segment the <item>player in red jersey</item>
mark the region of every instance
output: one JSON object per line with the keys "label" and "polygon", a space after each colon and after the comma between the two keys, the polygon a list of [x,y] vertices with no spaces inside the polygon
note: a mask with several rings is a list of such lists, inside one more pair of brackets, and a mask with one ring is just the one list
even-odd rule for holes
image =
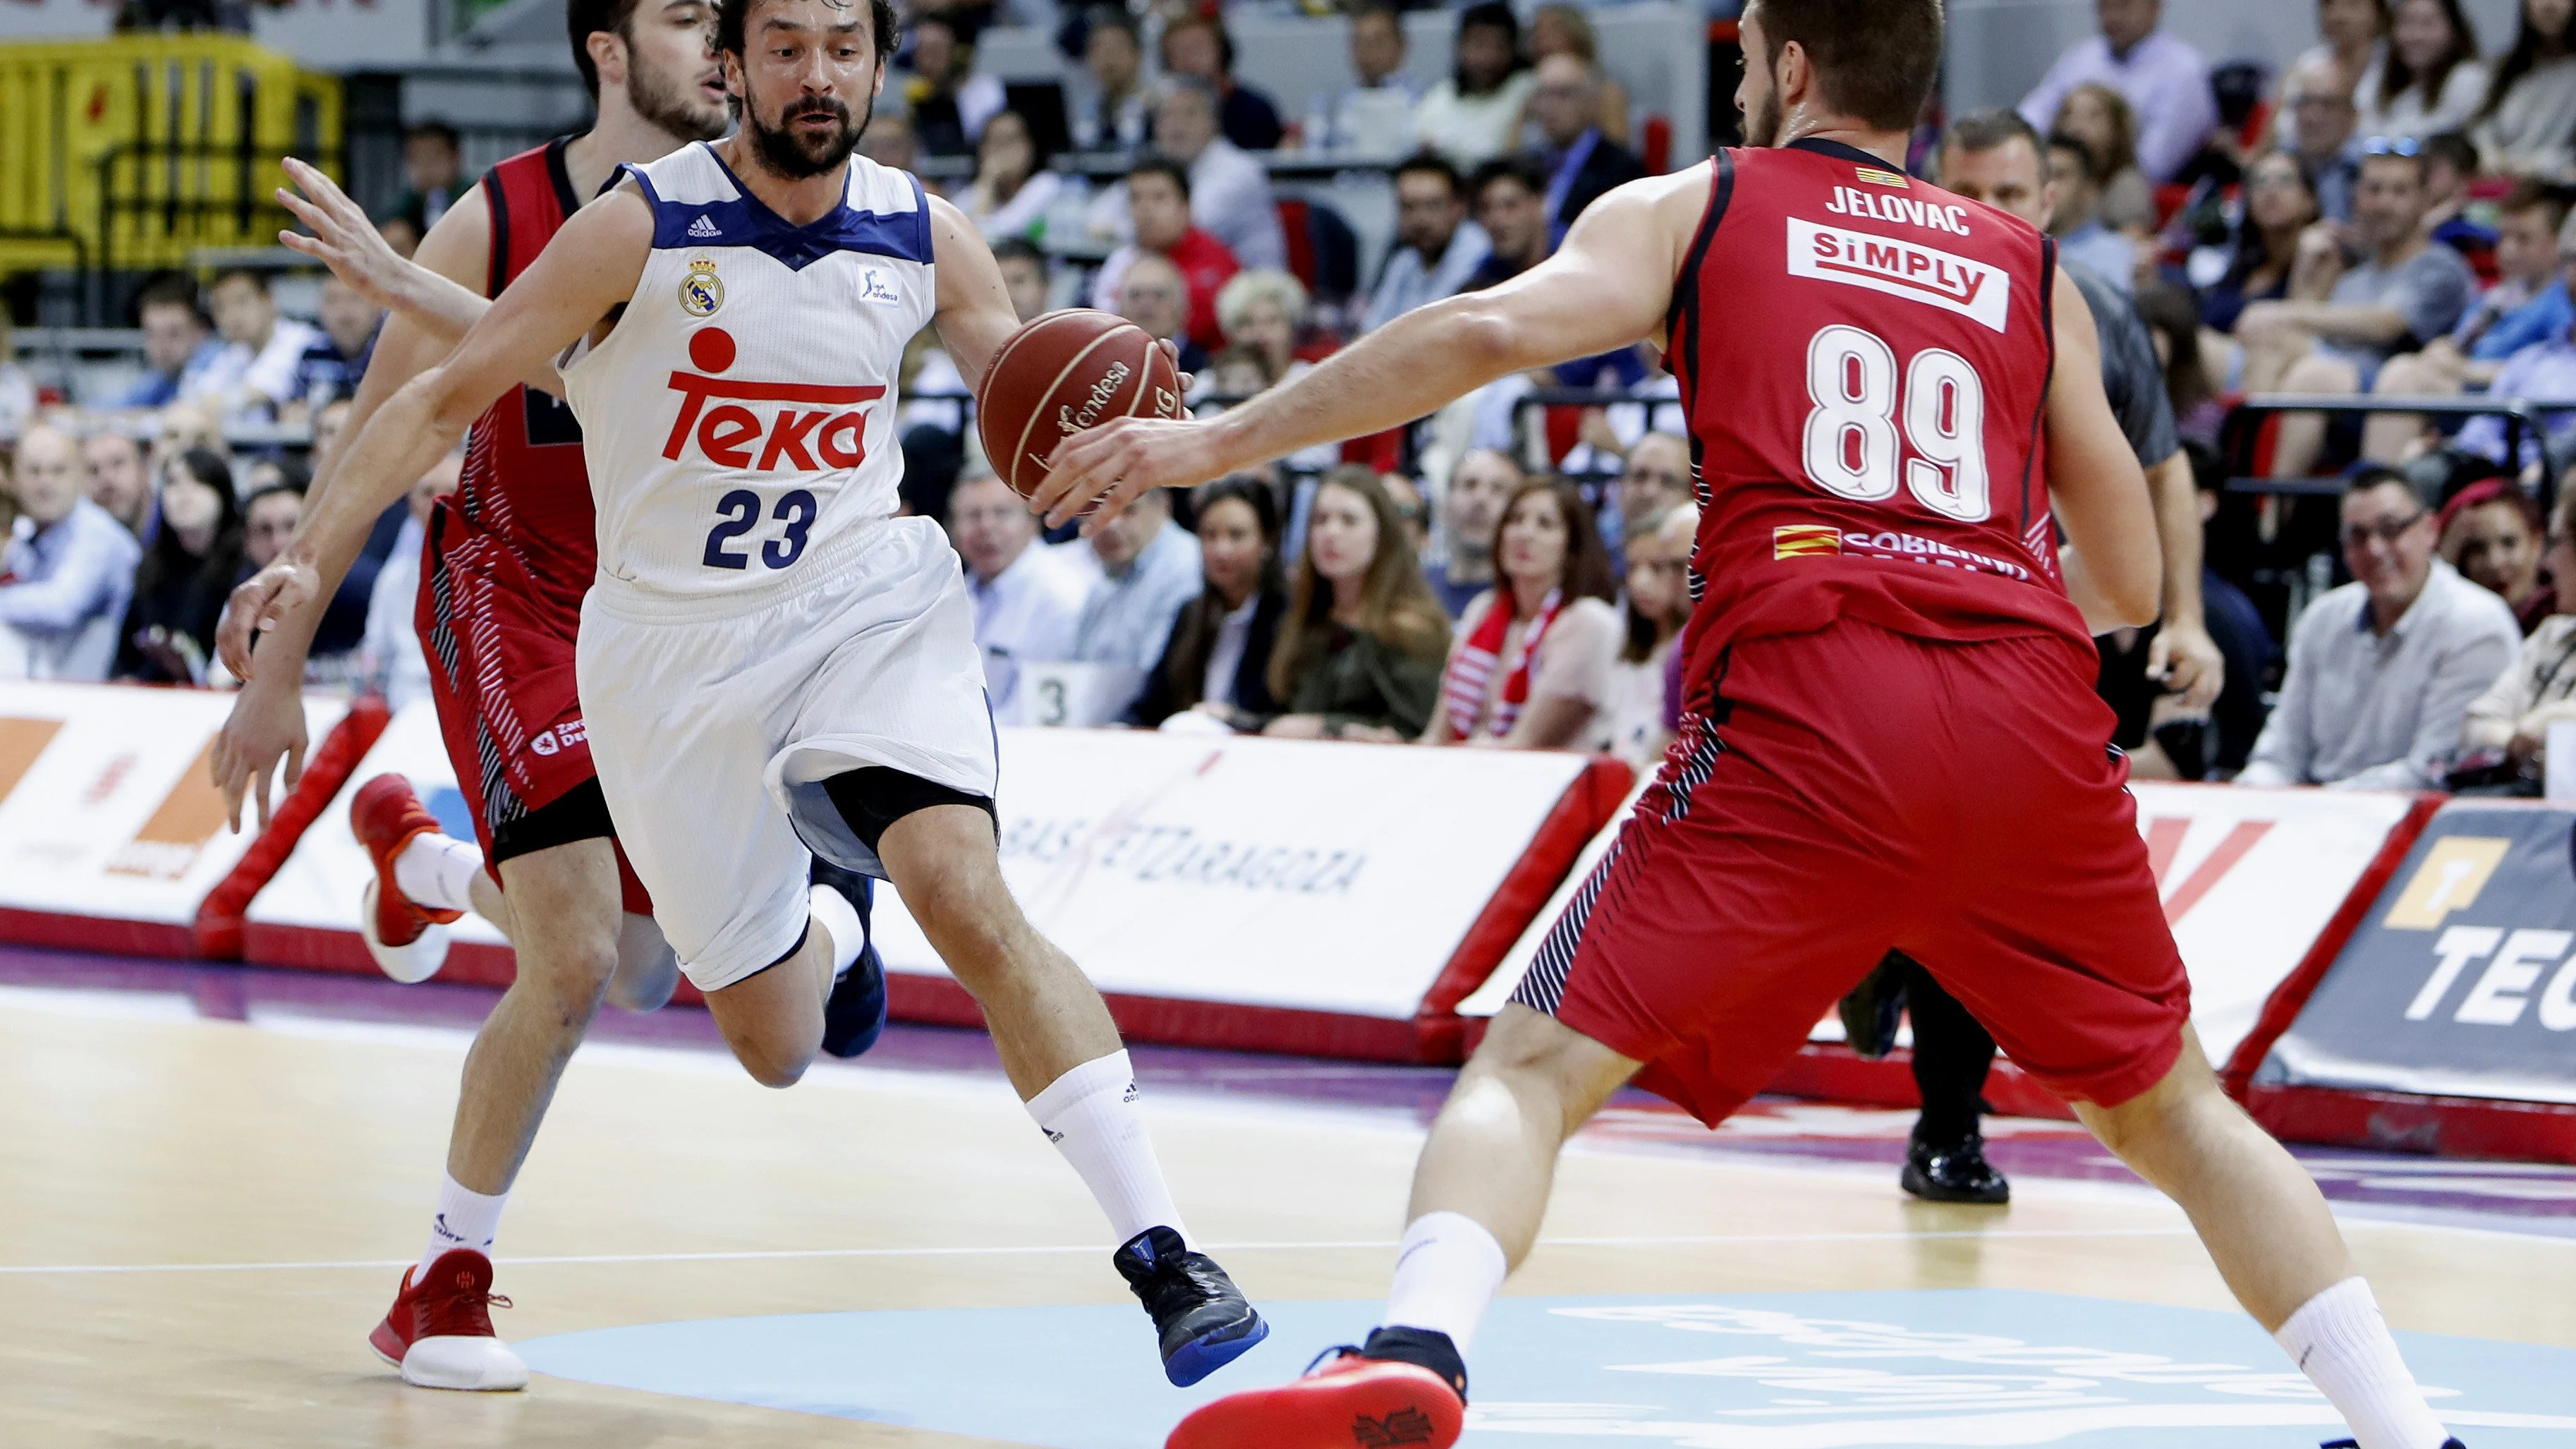
{"label": "player in red jersey", "polygon": [[[445,942],[439,926],[469,907],[501,927],[517,951],[517,979],[486,1021],[467,1060],[444,1182],[426,1248],[370,1342],[415,1385],[459,1389],[519,1389],[526,1367],[495,1335],[487,1312],[496,1221],[561,1073],[603,997],[646,1010],[669,996],[677,969],[622,854],[593,773],[573,673],[580,602],[596,571],[594,518],[580,431],[549,377],[508,391],[473,427],[461,489],[432,516],[416,615],[447,751],[473,812],[479,843],[447,839],[398,775],[366,782],[353,801],[351,821],[379,867],[365,904],[367,944],[390,973],[413,980],[435,970]],[[310,198],[285,197],[316,233],[289,240],[392,309],[343,436],[355,438],[383,400],[437,361],[621,164],[648,162],[731,126],[722,70],[711,48],[713,0],[572,0],[566,17],[576,60],[599,105],[594,129],[503,160],[444,214],[407,265],[382,245],[359,210],[311,168],[289,167]],[[265,823],[270,775],[284,755],[291,790],[304,752],[299,676],[318,610],[283,618],[250,655],[249,617],[233,610],[222,647],[246,685],[217,744],[214,766],[237,823],[247,789]],[[837,955],[857,956],[865,937],[855,907],[820,887],[814,903],[831,921]],[[315,481],[316,503],[337,470],[335,459]]]}
{"label": "player in red jersey", "polygon": [[1469,1063],[1424,1148],[1384,1326],[1301,1381],[1219,1400],[1182,1421],[1173,1449],[1453,1443],[1463,1416],[1467,1338],[1537,1233],[1560,1144],[1632,1077],[1715,1123],[1767,1082],[1823,1012],[1893,947],[1927,961],[2023,1066],[2071,1101],[2108,1147],[2186,1208],[2231,1288],[2373,1449],[2436,1449],[2447,1440],[2407,1372],[2314,1182],[2221,1092],[2188,1024],[2188,994],[2094,683],[2093,631],[2156,618],[2161,560],[2143,478],[2103,399],[2090,314],[2028,224],[1905,177],[1901,159],[1942,50],[1940,0],[1754,0],[1742,18],[1748,148],[1613,192],[1585,212],[1559,254],[1506,283],[1411,312],[1291,384],[1208,423],[1120,421],[1067,441],[1035,503],[1055,521],[1328,441],[1400,425],[1494,378],[1650,339],[1664,345],[1682,389],[1702,505],[1686,651],[1686,719],[1658,777]]}

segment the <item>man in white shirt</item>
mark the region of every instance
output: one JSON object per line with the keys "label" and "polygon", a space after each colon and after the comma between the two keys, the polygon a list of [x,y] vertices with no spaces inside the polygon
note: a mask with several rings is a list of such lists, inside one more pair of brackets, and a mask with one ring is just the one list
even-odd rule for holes
{"label": "man in white shirt", "polygon": [[280,405],[296,398],[295,385],[306,351],[326,336],[311,325],[279,316],[266,276],[250,269],[233,269],[218,278],[211,293],[214,320],[227,345],[191,396],[183,382],[181,402],[212,401],[227,415],[271,416]]}
{"label": "man in white shirt", "polygon": [[13,492],[20,514],[0,556],[0,634],[8,637],[0,655],[36,677],[95,682],[105,679],[116,652],[118,627],[126,611],[142,549],[132,534],[82,492],[82,470],[76,443],[60,430],[39,423],[19,441]]}
{"label": "man in white shirt", "polygon": [[2241,785],[2317,784],[2353,788],[2412,790],[2440,787],[2469,705],[2513,664],[2522,641],[2510,606],[2434,556],[2437,526],[2403,474],[2376,466],[2358,473],[2339,506],[2344,557],[2356,581],[2323,594],[2302,613],[2293,631],[2281,697],[2236,782]]}
{"label": "man in white shirt", "polygon": [[2138,164],[2150,183],[2168,183],[2198,151],[2219,120],[2206,60],[2190,45],[2158,30],[2162,0],[2095,0],[2102,33],[2068,49],[2018,108],[2035,129],[2048,133],[2067,94],[2086,82],[2101,82],[2122,93],[2139,119]]}
{"label": "man in white shirt", "polygon": [[[1080,662],[1129,667],[1142,673],[1160,660],[1180,609],[1204,590],[1201,552],[1192,536],[1172,521],[1167,491],[1156,489],[1094,533],[1089,542],[1104,571],[1083,601],[1071,656]],[[1123,713],[1128,701],[1121,700],[1117,712]]]}
{"label": "man in white shirt", "polygon": [[1024,665],[1072,658],[1075,632],[1088,582],[1044,548],[1032,546],[1037,536],[1036,521],[1024,501],[986,467],[979,467],[960,480],[950,495],[949,533],[964,563],[975,612],[975,636],[983,655],[989,697],[998,716],[1015,718],[1019,671]]}
{"label": "man in white shirt", "polygon": [[1419,306],[1451,296],[1464,289],[1491,250],[1484,229],[1468,219],[1464,180],[1446,159],[1428,151],[1405,160],[1393,174],[1397,203],[1397,243],[1389,252],[1371,301],[1365,325],[1370,331]]}
{"label": "man in white shirt", "polygon": [[1421,89],[1405,74],[1408,46],[1399,9],[1385,0],[1363,0],[1350,13],[1348,51],[1355,84],[1332,98],[1328,134],[1304,138],[1309,148],[1384,154],[1405,150],[1413,140]]}

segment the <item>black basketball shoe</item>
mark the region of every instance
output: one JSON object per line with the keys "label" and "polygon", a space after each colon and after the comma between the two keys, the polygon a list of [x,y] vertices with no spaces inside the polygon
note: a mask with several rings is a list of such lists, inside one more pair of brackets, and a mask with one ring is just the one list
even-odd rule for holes
{"label": "black basketball shoe", "polygon": [[822,1049],[837,1058],[854,1058],[866,1052],[879,1038],[887,1021],[888,1003],[884,966],[872,938],[871,916],[873,879],[831,864],[817,855],[812,862],[810,881],[837,891],[853,906],[867,938],[854,962],[837,979],[828,998]]}
{"label": "black basketball shoe", "polygon": [[1188,1250],[1178,1233],[1158,1225],[1126,1243],[1114,1255],[1115,1266],[1155,1322],[1167,1380],[1179,1388],[1195,1384],[1265,1339],[1270,1329],[1220,1267],[1205,1255]]}
{"label": "black basketball shoe", "polygon": [[1939,1202],[1986,1204],[2008,1203],[2011,1189],[2005,1176],[1988,1164],[1983,1154],[1981,1133],[1970,1132],[1962,1142],[1936,1146],[1919,1138],[1913,1139],[1899,1180],[1904,1191],[1918,1198]]}

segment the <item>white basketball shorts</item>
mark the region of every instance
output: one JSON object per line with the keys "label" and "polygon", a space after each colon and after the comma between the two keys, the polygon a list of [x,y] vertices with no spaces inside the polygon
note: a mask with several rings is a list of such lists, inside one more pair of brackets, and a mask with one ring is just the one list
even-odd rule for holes
{"label": "white basketball shorts", "polygon": [[594,766],[624,849],[654,901],[656,918],[693,984],[709,992],[743,979],[794,951],[806,930],[809,852],[883,879],[884,868],[848,828],[821,783],[848,770],[882,765],[988,799],[997,790],[997,748],[961,565],[938,525],[926,518],[876,521],[830,542],[775,588],[704,598],[641,593],[604,574],[585,598],[577,649],[578,681]]}

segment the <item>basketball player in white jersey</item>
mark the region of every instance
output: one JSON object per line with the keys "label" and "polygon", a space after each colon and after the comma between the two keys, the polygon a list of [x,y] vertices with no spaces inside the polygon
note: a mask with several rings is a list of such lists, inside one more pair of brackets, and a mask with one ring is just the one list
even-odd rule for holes
{"label": "basketball player in white jersey", "polygon": [[1132,1071],[1101,998],[1070,960],[1031,928],[1001,881],[996,850],[996,749],[959,561],[934,522],[894,517],[901,464],[892,426],[903,344],[929,324],[971,382],[1017,324],[997,265],[969,222],[907,175],[852,156],[896,38],[888,0],[720,0],[717,45],[743,116],[736,135],[644,165],[577,215],[441,364],[404,386],[353,442],[339,479],[284,554],[235,600],[264,624],[329,593],[369,524],[504,389],[555,359],[583,431],[599,526],[599,568],[579,626],[579,686],[600,785],[660,924],[739,1060],[765,1085],[794,1083],[817,1052],[832,975],[830,936],[807,918],[807,851],[891,881],[960,982],[979,999],[1011,1081],[1113,1221],[1116,1265],[1156,1322],[1167,1377],[1193,1383],[1255,1344],[1268,1330],[1215,1263],[1190,1250],[1140,1118]]}

